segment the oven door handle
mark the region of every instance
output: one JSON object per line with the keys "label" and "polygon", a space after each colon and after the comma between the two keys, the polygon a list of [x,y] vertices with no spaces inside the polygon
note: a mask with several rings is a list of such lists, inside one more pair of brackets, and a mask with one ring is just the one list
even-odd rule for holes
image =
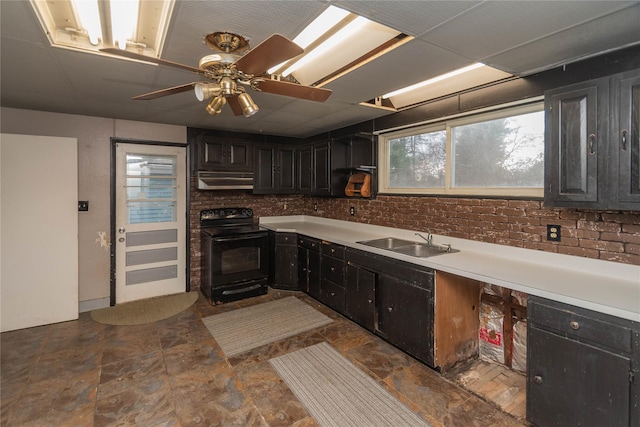
{"label": "oven door handle", "polygon": [[268,236],[264,233],[255,233],[253,234],[248,234],[239,236],[225,237],[214,237],[213,236],[212,241],[217,242],[227,242],[232,241],[247,240],[265,237],[267,237]]}

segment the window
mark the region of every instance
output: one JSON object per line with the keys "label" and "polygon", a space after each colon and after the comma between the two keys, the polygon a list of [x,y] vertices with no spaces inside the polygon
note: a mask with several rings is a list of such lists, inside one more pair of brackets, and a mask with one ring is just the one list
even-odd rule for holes
{"label": "window", "polygon": [[379,188],[382,193],[474,195],[499,196],[530,196],[541,197],[543,193],[544,171],[544,114],[542,102],[536,104],[448,120],[421,127],[381,135]]}
{"label": "window", "polygon": [[176,156],[156,156],[127,154],[126,174],[128,223],[133,224],[164,222],[176,222],[177,161]]}

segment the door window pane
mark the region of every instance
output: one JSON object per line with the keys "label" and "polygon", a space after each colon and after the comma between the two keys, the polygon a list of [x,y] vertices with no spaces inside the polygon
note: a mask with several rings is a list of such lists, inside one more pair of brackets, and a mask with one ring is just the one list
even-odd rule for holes
{"label": "door window pane", "polygon": [[128,219],[130,224],[166,222],[176,222],[177,160],[176,156],[141,155],[133,154],[126,154],[126,186]]}
{"label": "door window pane", "polygon": [[451,127],[453,157],[452,162],[452,187],[487,187],[492,188],[543,187],[544,127],[544,111],[531,113]]}
{"label": "door window pane", "polygon": [[446,147],[446,131],[444,130],[397,138],[389,140],[389,188],[443,188],[445,183]]}

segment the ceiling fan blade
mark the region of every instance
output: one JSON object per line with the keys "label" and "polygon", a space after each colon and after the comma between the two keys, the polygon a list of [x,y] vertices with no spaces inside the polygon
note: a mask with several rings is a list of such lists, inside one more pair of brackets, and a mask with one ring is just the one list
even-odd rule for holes
{"label": "ceiling fan blade", "polygon": [[188,91],[194,88],[194,86],[201,82],[193,82],[187,84],[168,88],[136,96],[131,99],[136,100],[150,100],[166,96],[184,92]]}
{"label": "ceiling fan blade", "polygon": [[243,115],[243,111],[238,99],[238,95],[233,95],[235,96],[231,96],[227,97],[227,104],[229,105],[233,112],[236,116]]}
{"label": "ceiling fan blade", "polygon": [[321,102],[326,101],[332,92],[330,89],[319,88],[297,84],[285,81],[281,81],[268,79],[257,78],[252,80],[252,87],[256,87],[259,91],[298,98],[312,101]]}
{"label": "ceiling fan blade", "polygon": [[273,35],[255,47],[235,62],[237,69],[247,74],[258,75],[263,73],[271,67],[301,54],[305,51],[299,46],[280,34],[273,34]]}
{"label": "ceiling fan blade", "polygon": [[199,74],[204,74],[203,70],[191,66],[170,61],[162,59],[139,54],[132,52],[115,48],[101,48],[100,51],[118,56],[149,62],[181,69]]}

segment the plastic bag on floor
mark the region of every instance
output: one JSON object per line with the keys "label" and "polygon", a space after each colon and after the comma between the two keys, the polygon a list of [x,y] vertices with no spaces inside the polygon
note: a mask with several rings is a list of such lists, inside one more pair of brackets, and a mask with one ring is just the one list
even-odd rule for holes
{"label": "plastic bag on floor", "polygon": [[479,350],[480,357],[483,359],[497,362],[503,364],[505,363],[504,350],[504,336],[503,332],[504,316],[501,310],[485,303],[481,303],[480,308]]}
{"label": "plastic bag on floor", "polygon": [[514,323],[513,328],[513,337],[512,360],[512,368],[517,371],[526,372],[527,340],[527,326],[526,319],[524,319]]}

